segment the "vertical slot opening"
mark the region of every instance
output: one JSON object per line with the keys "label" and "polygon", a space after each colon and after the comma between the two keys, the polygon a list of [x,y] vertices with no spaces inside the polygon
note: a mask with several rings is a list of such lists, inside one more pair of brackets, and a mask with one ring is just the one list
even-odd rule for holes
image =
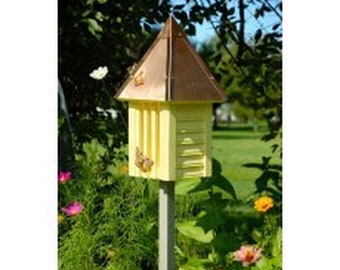
{"label": "vertical slot opening", "polygon": [[154,155],[156,167],[157,167],[159,163],[160,165],[159,160],[160,146],[159,142],[160,138],[160,105],[161,104],[157,103],[155,105],[155,139],[154,137],[155,143],[155,155]]}
{"label": "vertical slot opening", "polygon": [[146,127],[148,121],[147,120],[148,115],[147,114],[147,104],[145,103],[143,103],[142,108],[143,115],[142,120],[143,118],[142,129],[143,138],[142,142],[141,151],[142,151],[144,155],[145,155],[149,154],[147,153],[148,133],[147,135],[148,130],[147,125]]}
{"label": "vertical slot opening", "polygon": [[138,147],[143,151],[144,150],[140,148],[144,148],[144,144],[143,146],[144,140],[144,134],[143,127],[144,119],[143,104],[140,104],[138,109],[139,115],[138,119],[139,121],[138,126],[138,130],[139,136],[137,135],[139,138],[137,146]]}
{"label": "vertical slot opening", "polygon": [[152,153],[151,152],[151,135],[152,137],[151,130],[151,107],[150,109],[151,104],[150,103],[146,103],[145,110],[145,123],[143,123],[147,126],[145,126],[146,130],[145,135],[146,138],[145,139],[146,144],[145,147],[145,154],[150,158]]}

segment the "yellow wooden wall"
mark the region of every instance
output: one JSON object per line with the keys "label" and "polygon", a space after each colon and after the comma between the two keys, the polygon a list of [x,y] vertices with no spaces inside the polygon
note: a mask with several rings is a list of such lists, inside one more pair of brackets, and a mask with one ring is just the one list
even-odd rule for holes
{"label": "yellow wooden wall", "polygon": [[[207,177],[211,175],[211,131],[212,107],[211,103],[197,104],[164,103],[154,102],[135,102],[129,102],[129,175],[137,177],[141,177],[173,181],[177,179],[201,177]],[[146,157],[150,158],[154,163],[149,172],[143,172],[135,165],[136,153],[136,147],[138,147]]]}
{"label": "yellow wooden wall", "polygon": [[176,179],[186,178],[190,178],[206,176],[210,176],[211,150],[210,136],[211,134],[211,121],[212,117],[211,112],[211,104],[176,104],[174,107],[176,122]]}

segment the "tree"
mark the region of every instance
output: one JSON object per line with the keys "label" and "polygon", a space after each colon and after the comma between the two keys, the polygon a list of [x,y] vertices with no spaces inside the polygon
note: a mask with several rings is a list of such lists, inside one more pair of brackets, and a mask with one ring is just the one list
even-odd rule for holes
{"label": "tree", "polygon": [[[125,104],[113,100],[113,95],[128,75],[128,70],[134,63],[138,62],[154,38],[160,26],[168,17],[170,13],[175,17],[188,35],[196,34],[195,23],[210,22],[216,33],[216,52],[208,62],[212,59],[217,69],[214,74],[231,99],[238,98],[239,102],[256,110],[263,107],[273,136],[277,133],[281,124],[281,1],[255,0],[222,1],[218,0],[187,0],[182,4],[173,4],[169,1],[160,1],[156,0],[144,1],[70,0],[59,0],[58,5],[58,77],[64,91],[74,138],[75,152],[81,152],[83,142],[96,138],[105,146],[112,150],[127,141],[127,117]],[[245,35],[246,15],[249,11],[258,19],[270,13],[277,15],[278,21],[268,32],[261,25],[248,39]],[[88,75],[99,66],[107,66],[109,72],[103,80],[97,82]],[[116,120],[108,118],[97,112],[96,107],[104,109],[115,109],[119,112]],[[239,86],[238,90],[229,91],[230,87],[233,84]],[[276,119],[275,123],[270,119]]]}
{"label": "tree", "polygon": [[[203,18],[210,22],[217,35],[210,45],[202,48],[207,51],[200,53],[210,67],[215,76],[227,93],[230,101],[237,100],[240,105],[252,109],[256,117],[260,112],[267,121],[270,130],[268,135],[263,138],[267,140],[273,138],[281,132],[282,120],[282,33],[281,24],[282,18],[281,14],[282,10],[282,6],[281,1],[258,0],[256,1],[250,0],[246,2],[245,0],[232,1],[214,1],[210,0],[204,1],[195,0],[194,4],[190,10],[190,19],[198,22],[202,22]],[[246,12],[251,14],[259,22],[259,27],[247,37],[245,35],[245,26],[247,21],[245,16]],[[258,20],[272,13],[276,19],[271,27],[263,26]]]}
{"label": "tree", "polygon": [[[124,1],[84,0],[80,1],[60,0],[58,4],[58,76],[62,87],[64,91],[74,138],[76,152],[82,151],[82,143],[95,138],[102,144],[112,150],[110,153],[114,153],[113,149],[127,142],[126,108],[124,104],[112,99],[116,91],[128,75],[128,68],[138,61],[153,39],[151,26],[164,21],[167,17],[168,4],[164,1],[153,0],[149,1]],[[89,76],[90,72],[100,66],[108,66],[108,75],[102,80],[95,80]],[[98,108],[105,110],[113,108],[119,112],[116,120],[99,113]]]}

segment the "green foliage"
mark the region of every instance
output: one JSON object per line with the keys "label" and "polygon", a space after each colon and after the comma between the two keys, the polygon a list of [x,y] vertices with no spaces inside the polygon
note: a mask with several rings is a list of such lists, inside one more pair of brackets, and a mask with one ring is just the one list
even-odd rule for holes
{"label": "green foliage", "polygon": [[[170,10],[188,35],[195,35],[195,23],[201,24],[205,18],[216,32],[216,36],[211,45],[202,46],[201,55],[228,94],[230,101],[237,101],[243,109],[243,118],[254,119],[266,118],[270,128],[269,136],[276,136],[281,125],[281,86],[282,68],[281,49],[282,45],[281,36],[281,0],[274,6],[263,0],[223,4],[221,1],[196,1],[179,4],[172,4],[167,1],[128,1],[122,2],[101,0],[74,1],[58,0],[58,50],[59,78],[64,89],[73,128],[76,153],[81,151],[81,144],[95,138],[111,149],[119,148],[127,139],[126,127],[126,106],[119,102],[114,101],[112,97],[128,75],[128,69],[139,60],[149,46],[160,26],[167,18]],[[249,38],[245,38],[244,27],[246,22],[241,16],[247,11],[255,10],[254,18],[264,17],[271,13],[276,15],[277,20],[271,29],[258,28]],[[107,65],[109,72],[105,79],[105,84],[101,81],[96,81],[88,76],[91,71],[102,65]],[[119,117],[115,122],[104,118],[95,111],[98,106],[104,109],[114,108],[119,111]]]}
{"label": "green foliage", "polygon": [[224,191],[228,194],[234,199],[236,199],[236,193],[233,187],[227,178],[222,175],[221,172],[222,172],[221,165],[216,159],[212,159],[212,168],[213,174],[211,178],[202,178],[200,183],[189,192],[196,192],[208,190],[212,193],[214,187],[217,187]]}
{"label": "green foliage", "polygon": [[[73,180],[59,187],[59,203],[60,207],[74,199],[84,203],[84,214],[77,217],[65,218],[59,226],[59,269],[157,269],[157,218],[158,214],[157,201],[157,182],[131,178],[121,172],[121,166],[127,163],[124,159],[127,148],[117,149],[117,156],[121,156],[121,160],[113,159],[110,166],[105,167],[101,158],[108,150],[97,141],[97,139],[83,145],[83,149],[86,155],[77,155],[78,172]],[[269,212],[270,218],[258,214],[252,206],[253,197],[247,202],[239,200],[235,190],[228,179],[222,176],[224,165],[213,159],[213,176],[209,178],[187,180],[176,182],[176,200],[177,234],[176,261],[179,269],[214,269],[218,266],[229,267],[226,269],[242,269],[239,263],[227,258],[244,243],[256,244],[264,250],[262,259],[251,268],[258,269],[278,269],[281,264],[280,215],[278,206],[279,201],[275,200],[275,208]],[[281,170],[281,166],[270,164],[271,159],[266,158],[264,163],[251,163],[243,170],[258,170],[262,172]],[[270,194],[267,189],[260,193]]]}
{"label": "green foliage", "polygon": [[153,183],[149,183],[144,180],[131,178],[121,172],[121,168],[125,163],[116,160],[114,166],[109,167],[105,170],[110,173],[108,177],[103,170],[100,157],[107,150],[94,141],[84,144],[85,156],[77,156],[78,176],[70,181],[60,186],[59,199],[60,207],[71,199],[83,202],[84,210],[79,216],[65,217],[59,226],[59,269],[65,270],[70,269],[76,270],[81,269],[156,269],[157,239],[157,197],[150,195],[156,192],[156,187]]}
{"label": "green foliage", "polygon": [[[208,65],[214,76],[228,95],[229,102],[235,103],[233,107],[238,117],[245,121],[251,120],[256,128],[256,122],[261,119],[265,119],[269,128],[269,133],[263,140],[270,140],[280,133],[280,128],[282,124],[282,56],[281,1],[274,7],[267,1],[248,1],[246,5],[243,0],[235,4],[224,5],[218,1],[209,1],[207,6],[198,0],[190,13],[192,20],[202,20],[195,14],[200,13],[213,26],[217,36],[199,48],[201,56]],[[256,10],[254,16],[257,21],[259,17],[265,17],[270,13],[274,13],[276,19],[271,30],[261,26],[246,37],[244,29],[247,22],[244,18],[245,13],[253,14],[252,10]],[[238,10],[238,16],[235,16],[235,10]]]}
{"label": "green foliage", "polygon": [[261,174],[255,181],[256,189],[255,193],[260,194],[264,193],[269,195],[273,198],[278,202],[282,202],[282,166],[277,164],[270,164],[271,157],[262,157],[262,163],[250,163],[244,164],[244,167],[251,168],[255,168],[261,170]]}
{"label": "green foliage", "polygon": [[233,123],[213,132],[213,156],[223,164],[222,176],[223,174],[230,182],[233,185],[239,199],[245,199],[255,192],[256,188],[253,181],[260,176],[261,172],[258,168],[245,168],[242,164],[249,163],[261,163],[262,161],[261,156],[272,156],[271,163],[276,164],[280,164],[281,160],[278,151],[272,154],[271,145],[275,142],[279,144],[279,138],[276,138],[274,142],[268,142],[261,141],[261,138],[266,131],[266,127],[265,123],[259,124],[259,131],[254,131],[252,124],[235,124]]}
{"label": "green foliage", "polygon": [[200,270],[213,269],[213,264],[211,260],[209,259],[204,259],[190,258],[186,263],[186,264],[179,267],[179,270]]}
{"label": "green foliage", "polygon": [[213,235],[211,230],[207,233],[205,233],[201,227],[195,226],[197,222],[193,221],[184,221],[186,222],[177,223],[176,226],[177,230],[183,235],[191,239],[204,243],[210,243],[213,239]]}
{"label": "green foliage", "polygon": [[[115,93],[128,75],[128,69],[140,59],[154,37],[153,29],[149,28],[149,33],[144,31],[146,25],[155,25],[160,22],[164,22],[168,15],[168,4],[164,1],[150,1],[146,2],[136,1],[110,1],[100,0],[76,1],[60,0],[58,4],[58,76],[64,91],[74,135],[74,146],[77,153],[82,152],[82,142],[88,142],[94,138],[111,150],[118,148],[127,141],[127,122],[126,105],[113,99]],[[108,66],[108,75],[101,81],[95,80],[88,75],[100,66]],[[118,117],[115,121],[98,113],[96,107],[107,109],[114,109],[118,111]]]}
{"label": "green foliage", "polygon": [[[216,269],[216,267],[221,267],[218,269],[240,269],[240,263],[234,261],[233,253],[240,248],[241,244],[250,244],[259,246],[262,250],[262,259],[252,266],[251,269],[281,269],[281,239],[282,235],[281,224],[281,212],[277,210],[280,204],[280,200],[275,201],[275,207],[264,214],[257,213],[252,204],[253,198],[249,203],[238,200],[233,189],[227,188],[222,189],[222,193],[213,189],[214,185],[213,179],[220,179],[221,169],[221,164],[214,158],[214,168],[212,177],[202,179],[190,192],[192,193],[206,191],[209,195],[207,199],[200,201],[200,211],[194,219],[188,220],[177,224],[177,230],[181,236],[205,244],[209,247],[205,253],[198,254],[194,254],[181,248],[181,265],[180,269]],[[280,169],[279,166],[265,164],[261,166],[257,163],[256,166],[262,169]],[[249,167],[255,166],[253,163]],[[266,162],[270,162],[267,158]]]}
{"label": "green foliage", "polygon": [[[266,230],[263,231],[267,234],[258,241],[262,246],[265,250],[269,250],[264,254],[263,254],[260,261],[254,266],[250,269],[257,270],[281,270],[282,268],[282,231],[281,227],[276,227],[276,230],[270,232]],[[266,242],[266,245],[263,244],[263,242]]]}

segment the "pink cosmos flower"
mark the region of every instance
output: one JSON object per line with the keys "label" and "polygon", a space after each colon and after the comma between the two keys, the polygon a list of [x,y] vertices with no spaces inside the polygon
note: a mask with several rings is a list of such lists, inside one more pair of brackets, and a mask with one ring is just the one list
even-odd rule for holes
{"label": "pink cosmos flower", "polygon": [[75,201],[62,208],[62,211],[68,216],[74,216],[78,215],[82,212],[83,208],[83,205],[80,203]]}
{"label": "pink cosmos flower", "polygon": [[65,183],[71,179],[72,175],[73,174],[69,171],[60,171],[58,175],[58,182],[61,183]]}
{"label": "pink cosmos flower", "polygon": [[261,249],[259,249],[253,246],[245,245],[243,246],[241,246],[240,249],[235,252],[234,251],[235,260],[238,261],[242,262],[243,267],[244,266],[248,266],[258,261],[261,257]]}

